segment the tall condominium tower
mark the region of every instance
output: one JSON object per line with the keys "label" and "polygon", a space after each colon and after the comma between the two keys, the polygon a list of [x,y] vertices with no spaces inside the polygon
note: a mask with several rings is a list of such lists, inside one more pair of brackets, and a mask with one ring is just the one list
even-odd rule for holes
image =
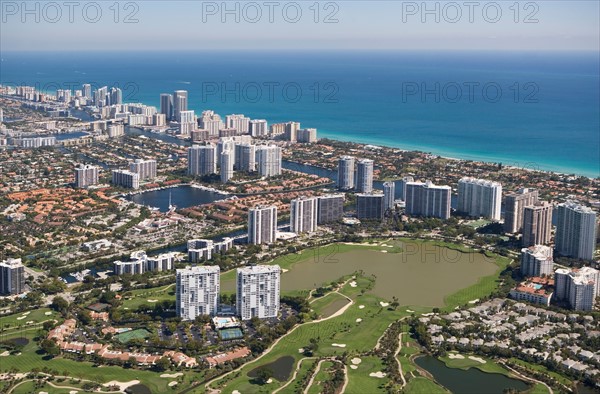
{"label": "tall condominium tower", "polygon": [[12,295],[19,294],[25,291],[25,278],[24,267],[20,259],[14,259],[10,258],[5,261],[0,262],[0,294],[5,295]]}
{"label": "tall condominium tower", "polygon": [[160,95],[160,113],[165,115],[166,119],[168,120],[172,120],[173,118],[173,95],[166,93],[164,93]]}
{"label": "tall condominium tower", "polygon": [[98,183],[99,171],[99,167],[91,165],[87,165],[79,164],[75,169],[75,186],[78,188],[85,188]]}
{"label": "tall condominium tower", "polygon": [[152,159],[137,159],[132,163],[130,163],[130,171],[138,174],[141,180],[151,180],[157,177],[157,164],[156,160]]}
{"label": "tall condominium tower", "polygon": [[384,196],[384,209],[387,210],[391,210],[394,208],[395,194],[395,183],[393,182],[384,182],[383,186]]}
{"label": "tall condominium tower", "polygon": [[217,150],[214,144],[209,144],[207,145],[194,145],[188,149],[188,174],[201,176],[217,173]]}
{"label": "tall condominium tower", "polygon": [[343,213],[345,194],[326,194],[328,195],[318,196],[318,212],[317,223],[320,224],[335,222],[339,220],[343,217]]}
{"label": "tall condominium tower", "polygon": [[443,219],[450,219],[451,190],[450,186],[438,186],[429,181],[424,183],[420,182],[409,182],[405,184],[406,192],[406,212],[408,215],[429,217],[435,217]]}
{"label": "tall condominium tower", "polygon": [[385,208],[385,196],[381,194],[364,194],[360,193],[356,195],[356,210],[358,219],[370,219],[381,220],[384,218]]}
{"label": "tall condominium tower", "polygon": [[248,219],[248,243],[253,244],[269,244],[275,242],[277,229],[277,208],[274,206],[258,206],[249,210]]}
{"label": "tall condominium tower", "polygon": [[401,189],[400,194],[402,201],[406,201],[406,193],[407,189],[406,184],[410,182],[414,182],[414,178],[411,176],[404,176],[400,181],[400,185]]}
{"label": "tall condominium tower", "polygon": [[508,233],[516,233],[522,231],[524,207],[532,205],[538,201],[538,191],[534,189],[523,188],[518,190],[518,192],[505,196],[505,216],[504,231]]}
{"label": "tall condominium tower", "polygon": [[263,119],[254,119],[249,121],[249,132],[252,137],[263,137],[268,136],[269,132],[268,125],[267,121]]}
{"label": "tall condominium tower", "polygon": [[290,224],[290,231],[297,233],[310,232],[316,231],[317,227],[318,197],[300,197],[291,201]]}
{"label": "tall condominium tower", "polygon": [[584,267],[579,269],[576,268],[571,270],[562,268],[556,270],[555,275],[555,288],[554,297],[558,300],[567,300],[571,308],[575,310],[589,311],[593,310],[596,298],[600,293],[600,271],[590,267]]}
{"label": "tall condominium tower", "polygon": [[277,146],[257,146],[256,151],[256,155],[257,169],[260,176],[265,177],[269,177],[274,176],[281,175],[282,171],[282,155],[281,148]]}
{"label": "tall condominium tower", "polygon": [[237,313],[242,320],[248,320],[254,317],[263,318],[272,318],[277,317],[280,304],[280,267],[277,265],[256,265],[237,269],[237,280],[236,307]]}
{"label": "tall condominium tower", "polygon": [[534,204],[524,208],[523,220],[522,243],[524,247],[548,244],[551,239],[552,215],[552,205],[546,202],[539,201]]}
{"label": "tall condominium tower", "polygon": [[500,215],[502,191],[501,183],[485,180],[466,177],[458,181],[458,203],[457,210],[473,217],[482,217],[499,221],[501,216]]}
{"label": "tall condominium tower", "polygon": [[521,273],[523,276],[534,277],[545,275],[549,276],[553,274],[553,249],[550,247],[542,245],[537,245],[527,248],[523,248],[521,251]]}
{"label": "tall condominium tower", "polygon": [[249,131],[249,127],[250,119],[240,114],[226,115],[226,127],[235,129],[239,134],[247,134]]}
{"label": "tall condominium tower", "polygon": [[590,208],[580,205],[573,201],[569,201],[558,205],[557,214],[557,227],[555,241],[557,251],[562,255],[581,259],[592,260],[596,244],[596,236],[597,228],[596,213]]}
{"label": "tall condominium tower", "polygon": [[251,172],[256,171],[256,146],[250,143],[236,143],[235,148],[235,168],[240,171]]}
{"label": "tall condominium tower", "polygon": [[355,167],[355,158],[351,156],[343,156],[339,158],[338,165],[338,179],[337,183],[339,189],[344,190],[354,189]]}
{"label": "tall condominium tower", "polygon": [[234,174],[234,154],[231,150],[226,150],[221,153],[220,160],[220,164],[221,162],[220,168],[221,182],[226,183],[230,181]]}
{"label": "tall condominium tower", "polygon": [[197,266],[176,270],[176,308],[177,316],[185,320],[193,320],[197,317],[203,315],[215,315],[218,311],[218,303],[220,287],[220,270],[219,266]]}
{"label": "tall condominium tower", "polygon": [[112,170],[112,182],[114,185],[121,186],[126,188],[139,189],[139,174],[126,170]]}
{"label": "tall condominium tower", "polygon": [[187,111],[188,107],[188,92],[184,90],[178,90],[174,92],[173,99],[173,117],[175,120],[180,121],[180,111]]}
{"label": "tall condominium tower", "polygon": [[360,159],[357,164],[357,168],[356,191],[359,193],[371,193],[373,190],[373,175],[374,165],[373,160],[367,159]]}

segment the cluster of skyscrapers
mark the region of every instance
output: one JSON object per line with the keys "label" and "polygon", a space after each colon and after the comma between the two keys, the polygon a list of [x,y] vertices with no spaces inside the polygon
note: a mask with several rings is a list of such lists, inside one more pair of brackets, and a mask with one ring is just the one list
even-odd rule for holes
{"label": "cluster of skyscrapers", "polygon": [[[236,269],[236,313],[243,320],[248,320],[254,317],[261,318],[272,318],[277,317],[280,305],[280,279],[281,271],[279,265],[256,265]],[[216,266],[198,266],[176,270],[176,314],[184,320],[192,320],[201,315],[215,315],[219,313],[220,275],[220,268]]]}
{"label": "cluster of skyscrapers", "polygon": [[269,177],[281,175],[282,171],[282,153],[280,147],[272,145],[254,145],[246,136],[221,138],[217,144],[194,145],[188,149],[188,174],[196,176],[202,176],[220,173],[222,183],[228,183],[234,175],[234,171],[257,172],[262,177]]}

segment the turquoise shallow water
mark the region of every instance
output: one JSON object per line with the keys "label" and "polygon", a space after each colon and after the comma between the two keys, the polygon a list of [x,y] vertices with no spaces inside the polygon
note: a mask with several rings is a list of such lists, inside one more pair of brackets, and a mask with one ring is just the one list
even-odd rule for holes
{"label": "turquoise shallow water", "polygon": [[189,91],[189,107],[194,110],[213,109],[223,116],[230,113],[243,113],[254,118],[264,118],[272,122],[298,120],[306,127],[318,127],[320,136],[427,151],[452,157],[499,162],[520,167],[572,173],[595,177],[600,176],[600,65],[598,53],[558,52],[549,53],[465,52],[256,52],[67,53],[24,53],[2,52],[0,66],[0,83],[5,84],[30,84],[53,92],[56,88],[77,87],[86,82],[96,86],[116,84],[123,88],[125,100],[132,102],[139,101],[159,106],[159,93],[181,89]]}

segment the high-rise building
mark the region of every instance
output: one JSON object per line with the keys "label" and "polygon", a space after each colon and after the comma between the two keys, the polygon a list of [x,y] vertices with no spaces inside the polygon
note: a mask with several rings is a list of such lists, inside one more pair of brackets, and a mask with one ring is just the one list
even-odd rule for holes
{"label": "high-rise building", "polygon": [[202,116],[199,121],[200,128],[208,131],[210,137],[215,137],[219,135],[219,131],[224,127],[224,123],[222,121],[220,116],[211,110],[207,110],[202,112]]}
{"label": "high-rise building", "polygon": [[169,271],[173,269],[175,263],[176,253],[174,252],[165,253],[150,257],[142,250],[131,252],[129,261],[113,261],[113,273],[116,275],[133,274],[131,275],[140,274],[144,274],[145,272],[164,271]]}
{"label": "high-rise building", "polygon": [[593,310],[596,298],[600,293],[600,271],[590,267],[584,267],[579,269],[566,269],[560,268],[555,271],[555,290],[554,295],[557,300],[567,300],[573,310],[589,311]]}
{"label": "high-rise building", "polygon": [[313,143],[317,142],[317,129],[313,128],[307,128],[305,129],[298,129],[297,132],[297,141],[303,143]]}
{"label": "high-rise building", "polygon": [[557,227],[555,241],[557,252],[564,256],[588,260],[592,260],[596,244],[596,237],[597,227],[596,214],[591,208],[583,206],[573,201],[569,201],[558,205],[557,212]]}
{"label": "high-rise building", "polygon": [[[232,153],[235,162],[235,146],[236,142],[233,137],[222,137],[218,139],[217,148],[217,157],[220,158],[222,153],[226,151],[228,151]],[[218,165],[220,168],[220,161],[219,159]]]}
{"label": "high-rise building", "polygon": [[406,212],[408,215],[429,217],[435,217],[443,219],[450,219],[451,190],[450,186],[438,186],[429,181],[424,183],[420,182],[408,182],[405,184],[406,192]]}
{"label": "high-rise building", "polygon": [[95,106],[97,107],[101,107],[105,106],[107,101],[108,88],[109,87],[105,86],[103,87],[98,89],[94,91],[93,96],[93,101]]}
{"label": "high-rise building", "polygon": [[374,165],[373,160],[367,159],[360,159],[357,163],[357,168],[356,191],[359,193],[371,193],[373,190],[373,175]]}
{"label": "high-rise building", "polygon": [[226,183],[230,181],[234,174],[234,153],[229,150],[225,150],[221,153],[220,160],[220,168],[221,182]]}
{"label": "high-rise building", "polygon": [[236,130],[238,134],[248,134],[249,130],[250,119],[241,114],[226,115],[226,128],[232,128]]}
{"label": "high-rise building", "polygon": [[173,118],[173,95],[166,93],[164,93],[160,95],[160,113],[164,115],[165,115],[167,120],[172,120]]}
{"label": "high-rise building", "polygon": [[91,84],[83,84],[82,87],[82,94],[85,98],[90,99],[92,99],[92,89]]}
{"label": "high-rise building", "polygon": [[282,153],[280,147],[272,145],[266,146],[262,145],[256,147],[256,160],[258,173],[262,177],[268,177],[281,175],[282,171]]}
{"label": "high-rise building", "polygon": [[493,220],[499,221],[501,217],[502,187],[500,183],[481,179],[466,177],[459,180],[458,185],[458,203],[457,210],[466,214],[472,217],[482,217]]}
{"label": "high-rise building", "polygon": [[248,244],[270,244],[276,241],[277,223],[277,208],[274,206],[258,206],[249,210],[248,219]]}
{"label": "high-rise building", "polygon": [[525,247],[548,244],[551,239],[552,215],[552,205],[546,202],[539,201],[534,204],[524,208],[523,219],[522,244]]}
{"label": "high-rise building", "polygon": [[354,189],[355,168],[355,158],[351,156],[343,156],[339,158],[338,165],[338,181],[337,179],[338,188],[342,190]]}
{"label": "high-rise building", "polygon": [[229,237],[226,237],[222,240],[217,242],[212,240],[204,239],[198,239],[188,240],[187,244],[188,256],[188,260],[193,263],[200,263],[212,259],[214,253],[221,253],[230,250],[233,246],[233,239]]}
{"label": "high-rise building", "polygon": [[298,122],[286,122],[284,128],[285,126],[284,136],[285,140],[293,142],[297,142],[297,135],[298,131],[300,128],[300,123]]}
{"label": "high-rise building", "polygon": [[92,185],[96,185],[98,183],[99,173],[99,167],[87,164],[86,165],[80,164],[75,169],[75,186],[78,188],[86,188]]}
{"label": "high-rise building", "polygon": [[358,193],[360,194],[356,194],[356,205],[357,219],[382,220],[384,216],[385,210],[384,204],[385,198],[383,194]]}
{"label": "high-rise building", "polygon": [[522,188],[515,193],[505,196],[505,214],[504,231],[508,233],[517,233],[521,231],[523,226],[523,219],[524,207],[532,205],[538,201],[538,191],[534,189]]}
{"label": "high-rise building", "polygon": [[107,127],[107,133],[109,138],[115,138],[123,136],[125,133],[124,125],[121,123],[114,123]]}
{"label": "high-rise building", "polygon": [[7,260],[0,262],[0,294],[5,295],[13,295],[23,293],[25,290],[25,276],[24,267],[20,258],[16,259],[9,258]]}
{"label": "high-rise building", "polygon": [[395,183],[391,181],[387,181],[389,182],[384,182],[383,186],[384,196],[384,208],[386,211],[389,210],[393,210],[394,206],[395,196]]}
{"label": "high-rise building", "polygon": [[263,119],[254,119],[249,121],[249,132],[252,137],[263,137],[268,136],[269,132],[268,125],[267,121]]}
{"label": "high-rise building", "polygon": [[116,87],[112,87],[109,94],[108,95],[109,100],[108,105],[119,105],[123,103],[122,93],[121,89]]}
{"label": "high-rise building", "polygon": [[217,173],[217,150],[214,144],[208,144],[206,145],[194,145],[188,149],[188,174],[201,176]]}
{"label": "high-rise building", "polygon": [[235,148],[235,168],[240,171],[251,172],[256,171],[256,146],[250,143],[236,143]]}
{"label": "high-rise building", "polygon": [[242,320],[248,320],[254,317],[261,318],[275,318],[278,314],[280,303],[280,275],[281,273],[279,265],[256,265],[237,269],[237,280],[236,307],[237,313]]}
{"label": "high-rise building", "polygon": [[130,163],[130,171],[138,174],[141,181],[142,180],[151,180],[157,177],[157,164],[156,160],[152,159],[136,159],[134,162]]}
{"label": "high-rise building", "polygon": [[323,224],[328,223],[335,222],[339,220],[343,217],[343,212],[345,196],[344,194],[326,194],[318,197],[318,207],[317,224]]}
{"label": "high-rise building", "polygon": [[215,315],[218,311],[218,303],[220,287],[220,267],[216,265],[214,266],[199,266],[176,270],[176,308],[177,316],[184,320],[194,320],[196,317],[204,315]]}
{"label": "high-rise building", "polygon": [[540,277],[544,275],[548,276],[552,275],[554,271],[553,266],[554,266],[553,259],[553,249],[550,247],[542,245],[535,245],[521,250],[521,273],[523,276],[534,277]]}
{"label": "high-rise building", "polygon": [[406,201],[406,193],[407,189],[406,184],[410,182],[414,182],[414,178],[411,176],[404,176],[400,181],[400,186],[401,188],[400,193],[401,199],[402,201]]}
{"label": "high-rise building", "polygon": [[312,232],[316,231],[317,227],[318,197],[308,197],[302,196],[291,201],[290,214],[290,231],[295,233]]}
{"label": "high-rise building", "polygon": [[112,182],[114,185],[121,186],[126,188],[139,189],[139,174],[126,170],[112,170]]}
{"label": "high-rise building", "polygon": [[178,90],[174,92],[173,99],[173,117],[175,120],[180,121],[180,111],[187,111],[188,107],[188,92],[184,90]]}

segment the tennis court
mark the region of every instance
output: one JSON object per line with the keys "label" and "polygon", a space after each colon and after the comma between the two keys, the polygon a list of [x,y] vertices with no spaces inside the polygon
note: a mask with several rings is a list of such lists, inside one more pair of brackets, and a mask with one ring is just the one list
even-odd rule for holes
{"label": "tennis court", "polygon": [[134,339],[144,339],[149,337],[151,333],[144,329],[138,329],[136,330],[130,331],[119,334],[114,337],[118,340],[118,341],[122,343],[126,343]]}
{"label": "tennis court", "polygon": [[220,336],[222,340],[231,340],[236,339],[243,338],[243,334],[240,328],[230,328],[228,329],[223,329],[219,331],[219,336]]}

